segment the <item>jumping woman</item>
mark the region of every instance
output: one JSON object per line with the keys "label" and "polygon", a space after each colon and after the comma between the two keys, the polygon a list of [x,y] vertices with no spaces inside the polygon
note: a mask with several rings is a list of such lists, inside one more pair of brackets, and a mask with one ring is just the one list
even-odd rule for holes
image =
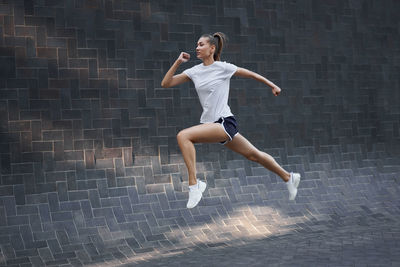
{"label": "jumping woman", "polygon": [[187,203],[187,208],[193,208],[198,204],[206,187],[206,183],[196,179],[196,158],[195,143],[220,143],[250,160],[258,163],[279,176],[286,182],[289,193],[289,200],[295,200],[300,179],[300,173],[290,173],[283,169],[270,155],[257,149],[244,137],[237,131],[237,124],[228,104],[229,88],[231,75],[247,78],[251,78],[270,86],[274,95],[278,96],[281,91],[279,87],[264,77],[256,73],[229,63],[221,62],[220,58],[226,39],[224,33],[218,32],[212,35],[208,34],[202,35],[197,42],[196,55],[203,62],[178,74],[174,75],[180,65],[188,61],[190,57],[189,53],[182,52],[166,74],[161,84],[163,88],[173,87],[189,81],[194,83],[203,111],[200,120],[200,124],[180,131],[177,136],[178,143],[188,170],[189,180],[189,199]]}

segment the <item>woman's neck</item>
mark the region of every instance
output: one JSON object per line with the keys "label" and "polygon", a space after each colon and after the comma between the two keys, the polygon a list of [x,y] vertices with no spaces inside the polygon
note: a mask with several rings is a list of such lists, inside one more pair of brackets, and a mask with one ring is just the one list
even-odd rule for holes
{"label": "woman's neck", "polygon": [[209,57],[211,58],[207,58],[203,60],[203,65],[208,66],[214,63],[216,61],[212,58],[214,57]]}

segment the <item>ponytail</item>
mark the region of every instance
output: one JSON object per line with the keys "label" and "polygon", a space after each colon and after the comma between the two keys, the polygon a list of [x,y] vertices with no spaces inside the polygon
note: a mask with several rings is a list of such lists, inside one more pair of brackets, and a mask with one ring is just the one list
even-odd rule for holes
{"label": "ponytail", "polygon": [[216,50],[214,54],[214,60],[219,61],[220,61],[220,57],[226,40],[226,37],[224,33],[220,32],[217,32],[212,36],[216,39],[217,43]]}
{"label": "ponytail", "polygon": [[203,37],[207,37],[209,40],[210,45],[214,45],[215,47],[216,48],[213,56],[215,61],[220,61],[221,54],[224,46],[227,40],[227,38],[225,34],[221,32],[217,32],[212,35],[210,34],[205,34],[201,36]]}

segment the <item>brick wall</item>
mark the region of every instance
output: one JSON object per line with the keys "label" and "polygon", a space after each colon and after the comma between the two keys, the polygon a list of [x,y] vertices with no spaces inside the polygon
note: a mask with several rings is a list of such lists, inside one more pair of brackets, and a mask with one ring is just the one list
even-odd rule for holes
{"label": "brick wall", "polygon": [[[230,41],[221,59],[262,74],[284,89],[280,97],[274,97],[269,89],[254,81],[234,77],[231,82],[230,105],[239,122],[240,132],[258,147],[272,154],[282,165],[297,164],[302,155],[315,160],[319,154],[332,153],[343,160],[364,157],[369,153],[399,155],[400,91],[400,42],[398,13],[400,5],[398,1],[153,1],[96,0],[42,1],[0,1],[0,178],[1,217],[12,218],[7,221],[0,221],[0,226],[24,225],[38,220],[53,222],[75,220],[71,212],[76,202],[86,218],[91,216],[91,210],[105,205],[116,197],[128,198],[133,187],[140,194],[165,192],[164,184],[171,184],[176,191],[182,191],[182,181],[186,180],[186,170],[176,142],[176,132],[198,123],[202,111],[193,85],[188,83],[174,88],[163,89],[160,85],[162,78],[181,51],[189,52],[193,59],[178,71],[198,63],[194,53],[195,44],[200,34],[221,31],[228,35]],[[234,166],[241,157],[218,145],[197,145],[199,178],[206,179],[212,187],[216,180],[224,178],[228,167]],[[254,164],[245,161],[242,168],[251,176]],[[15,208],[28,209],[15,214]]]}
{"label": "brick wall", "polygon": [[[230,104],[239,121],[241,133],[261,149],[312,146],[318,151],[326,145],[362,144],[371,151],[374,144],[387,144],[390,149],[399,139],[399,48],[398,19],[394,11],[400,6],[396,1],[381,3],[374,1],[341,1],[333,3],[319,3],[315,1],[259,1],[223,2],[185,1],[174,3],[163,1],[47,1],[40,3],[29,1],[5,1],[1,6],[1,140],[1,173],[4,181],[19,180],[27,187],[32,184],[31,192],[54,191],[56,182],[66,180],[67,175],[86,180],[88,171],[102,176],[123,184],[131,184],[132,171],[142,156],[152,156],[152,162],[159,166],[177,163],[170,156],[179,153],[175,138],[176,133],[181,129],[197,123],[202,111],[192,84],[167,89],[161,88],[160,81],[180,51],[187,51],[194,57],[194,43],[203,32],[224,31],[230,38],[230,42],[222,59],[263,74],[283,88],[281,97],[273,97],[268,88],[254,81],[233,78]],[[198,150],[199,161],[225,160],[238,157],[214,145],[205,145]],[[145,183],[169,182],[169,178],[162,175],[155,176],[154,168]],[[199,62],[193,59],[179,71]],[[44,173],[44,179],[36,181],[38,173]],[[46,178],[59,171],[56,179]]]}

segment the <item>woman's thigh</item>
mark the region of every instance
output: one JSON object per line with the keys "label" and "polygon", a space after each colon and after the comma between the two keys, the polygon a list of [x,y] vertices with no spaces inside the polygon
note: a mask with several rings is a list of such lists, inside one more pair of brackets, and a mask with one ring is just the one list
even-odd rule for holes
{"label": "woman's thigh", "polygon": [[256,158],[259,152],[259,150],[253,145],[244,137],[239,133],[235,135],[235,136],[231,141],[225,144],[225,146],[234,151],[246,157],[247,158],[252,159]]}
{"label": "woman's thigh", "polygon": [[183,130],[178,133],[178,140],[181,138],[185,138],[189,139],[192,143],[214,143],[226,141],[229,138],[220,124],[216,123],[206,123],[197,125]]}

